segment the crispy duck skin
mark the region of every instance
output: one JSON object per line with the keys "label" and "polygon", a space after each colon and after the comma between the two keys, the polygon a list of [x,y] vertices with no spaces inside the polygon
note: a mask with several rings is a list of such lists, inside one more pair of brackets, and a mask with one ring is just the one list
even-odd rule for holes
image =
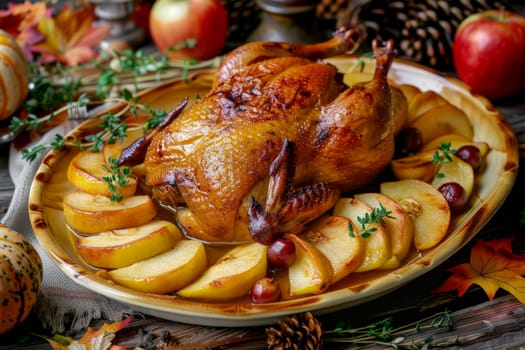
{"label": "crispy duck skin", "polygon": [[391,111],[390,92],[386,76],[393,58],[392,42],[384,48],[376,47],[377,67],[373,81],[344,90],[334,67],[315,60],[351,50],[357,39],[356,31],[344,29],[337,32],[333,39],[317,45],[294,45],[286,43],[250,43],[230,53],[219,68],[211,92],[187,109],[153,137],[145,157],[146,181],[153,189],[154,197],[164,204],[173,206],[184,205],[188,209],[180,211],[179,222],[190,236],[211,242],[229,242],[253,239],[267,243],[282,233],[300,231],[306,223],[320,216],[330,208],[342,191],[351,191],[373,180],[391,161],[394,149],[394,125]]}

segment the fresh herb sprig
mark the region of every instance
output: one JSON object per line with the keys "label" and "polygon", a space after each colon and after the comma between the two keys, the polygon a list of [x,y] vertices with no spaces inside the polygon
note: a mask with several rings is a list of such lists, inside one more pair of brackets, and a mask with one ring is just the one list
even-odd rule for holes
{"label": "fresh herb sprig", "polygon": [[[395,218],[391,216],[392,212],[387,210],[382,203],[379,203],[379,207],[373,207],[370,213],[367,212],[363,217],[358,216],[357,220],[360,225],[360,230],[359,234],[364,238],[369,238],[376,230],[377,232],[377,227],[371,226],[374,224],[382,224],[384,217]],[[354,230],[352,223],[349,223],[348,227],[350,237],[354,237],[358,234],[354,232]]]}
{"label": "fresh herb sprig", "polygon": [[[122,98],[113,98],[104,100],[104,103],[124,103],[125,107],[121,109],[116,113],[110,112],[105,114],[100,117],[101,122],[98,124],[100,131],[95,134],[85,136],[83,141],[66,142],[62,135],[57,134],[51,143],[44,145],[35,146],[34,148],[22,150],[22,159],[33,162],[40,153],[51,150],[59,150],[66,146],[77,147],[83,149],[88,149],[94,152],[100,152],[106,142],[111,144],[124,139],[130,126],[129,121],[123,120],[123,116],[130,115],[137,118],[140,110],[144,112],[150,117],[141,127],[146,131],[157,126],[167,115],[166,111],[154,109],[144,104],[140,104],[138,98],[134,97],[130,91],[125,89]],[[13,118],[11,122],[10,127],[13,131],[18,132],[25,128],[34,127],[48,121],[53,115],[49,115],[44,117],[31,119],[30,121],[23,121],[17,118]],[[89,102],[89,104],[99,104],[103,102]],[[83,101],[78,101],[79,106]]]}
{"label": "fresh herb sprig", "polygon": [[128,184],[132,172],[130,167],[123,166],[119,166],[117,159],[110,157],[108,160],[110,166],[104,165],[104,168],[111,174],[102,178],[107,184],[109,190],[111,194],[110,198],[112,202],[118,202],[122,201],[123,197],[121,189]]}
{"label": "fresh herb sprig", "polygon": [[[432,163],[435,165],[440,165],[448,163],[452,161],[452,155],[456,154],[456,149],[451,149],[451,142],[449,141],[444,141],[437,147],[433,155]],[[438,177],[444,177],[444,173],[439,172],[435,175]]]}
{"label": "fresh herb sprig", "polygon": [[448,311],[444,311],[418,321],[399,327],[394,327],[393,318],[388,318],[381,321],[357,328],[349,326],[345,326],[344,322],[339,322],[333,330],[323,331],[323,340],[325,344],[330,343],[344,343],[356,346],[379,345],[396,349],[405,349],[416,350],[444,348],[457,344],[457,339],[441,343],[433,342],[432,337],[426,337],[419,341],[411,339],[416,334],[428,330],[439,328],[451,328],[454,323],[452,315]]}

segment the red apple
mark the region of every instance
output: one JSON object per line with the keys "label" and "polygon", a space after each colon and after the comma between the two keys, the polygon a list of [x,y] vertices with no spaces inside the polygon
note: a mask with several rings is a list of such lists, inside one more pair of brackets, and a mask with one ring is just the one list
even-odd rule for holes
{"label": "red apple", "polygon": [[[152,7],[150,15],[150,31],[152,39],[160,51],[167,54],[174,59],[190,58],[198,60],[204,60],[219,55],[224,47],[228,31],[228,14],[219,0],[157,0]],[[196,42],[195,47],[173,50],[168,50],[190,39]]]}
{"label": "red apple", "polygon": [[525,17],[508,11],[496,10],[488,10],[468,17],[461,23],[456,32],[453,44],[453,60],[456,72],[460,79],[470,86],[473,92],[484,96],[490,99],[498,99],[512,96],[521,90],[525,88]]}

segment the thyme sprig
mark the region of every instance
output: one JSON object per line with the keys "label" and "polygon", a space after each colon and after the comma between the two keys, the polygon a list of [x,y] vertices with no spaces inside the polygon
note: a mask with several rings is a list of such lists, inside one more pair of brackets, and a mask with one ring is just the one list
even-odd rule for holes
{"label": "thyme sprig", "polygon": [[[77,147],[83,149],[89,149],[94,152],[101,151],[105,143],[113,144],[118,141],[122,142],[125,137],[130,126],[130,122],[123,120],[123,116],[131,115],[136,118],[139,116],[139,111],[143,111],[148,115],[149,119],[141,127],[146,131],[157,126],[166,116],[167,114],[164,110],[154,109],[147,105],[139,103],[139,98],[133,96],[131,92],[125,89],[123,93],[123,97],[106,99],[104,101],[92,102],[88,104],[115,103],[122,103],[126,105],[117,112],[108,112],[100,117],[101,122],[98,124],[100,131],[94,134],[85,136],[84,140],[78,141],[67,142],[62,135],[57,134],[51,143],[39,145],[29,149],[22,149],[22,159],[33,162],[40,153],[51,150],[59,150],[66,146]],[[33,118],[30,120],[21,120],[18,118],[13,118],[9,127],[14,131],[18,132],[25,128],[33,128],[50,120],[54,115],[53,113],[41,118]],[[86,102],[82,99],[76,102],[79,106]],[[70,108],[67,106],[62,109]]]}
{"label": "thyme sprig", "polygon": [[119,166],[117,159],[110,157],[108,160],[110,166],[104,165],[105,170],[106,170],[111,174],[102,178],[107,184],[109,190],[111,194],[110,198],[112,202],[118,202],[122,201],[123,197],[121,189],[129,183],[129,179],[132,173],[131,168],[124,166]]}
{"label": "thyme sprig", "polygon": [[[376,230],[377,232],[377,227],[371,226],[374,224],[382,224],[384,217],[395,218],[391,216],[392,212],[387,210],[382,203],[379,203],[379,208],[377,207],[372,208],[371,212],[367,212],[363,217],[358,216],[357,220],[360,225],[360,230],[359,234],[364,238],[369,238]],[[352,223],[349,223],[348,227],[350,237],[354,237],[357,235],[354,231]]]}
{"label": "thyme sprig", "polygon": [[333,330],[323,331],[323,339],[324,343],[345,343],[357,346],[374,345],[388,346],[394,349],[405,349],[416,350],[444,348],[457,344],[457,339],[440,343],[436,342],[430,337],[425,337],[420,340],[412,340],[413,333],[421,333],[424,331],[439,328],[451,328],[454,324],[452,315],[448,311],[444,311],[400,327],[394,328],[393,319],[389,318],[357,328],[349,326],[345,326],[344,322],[339,322]]}
{"label": "thyme sprig", "polygon": [[[448,163],[452,161],[452,155],[456,153],[456,149],[451,149],[451,142],[449,141],[444,141],[438,146],[433,154],[432,164],[436,165],[440,165]],[[435,175],[438,177],[444,177],[444,173],[439,172]]]}

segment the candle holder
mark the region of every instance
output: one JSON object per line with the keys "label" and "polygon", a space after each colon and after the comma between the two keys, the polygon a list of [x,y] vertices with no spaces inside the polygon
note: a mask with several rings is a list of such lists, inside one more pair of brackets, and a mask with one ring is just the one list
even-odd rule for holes
{"label": "candle holder", "polygon": [[95,6],[95,13],[100,23],[107,23],[111,25],[110,35],[106,39],[102,41],[100,45],[102,48],[110,46],[115,42],[121,42],[125,43],[131,47],[137,47],[141,45],[146,38],[146,33],[139,27],[135,24],[131,17],[135,10],[135,0],[90,0]]}
{"label": "candle holder", "polygon": [[248,41],[284,41],[296,43],[306,44],[318,42],[326,39],[319,29],[316,18],[315,9],[318,1],[314,0],[257,0],[257,5],[261,8],[262,12],[261,23],[248,38]]}

